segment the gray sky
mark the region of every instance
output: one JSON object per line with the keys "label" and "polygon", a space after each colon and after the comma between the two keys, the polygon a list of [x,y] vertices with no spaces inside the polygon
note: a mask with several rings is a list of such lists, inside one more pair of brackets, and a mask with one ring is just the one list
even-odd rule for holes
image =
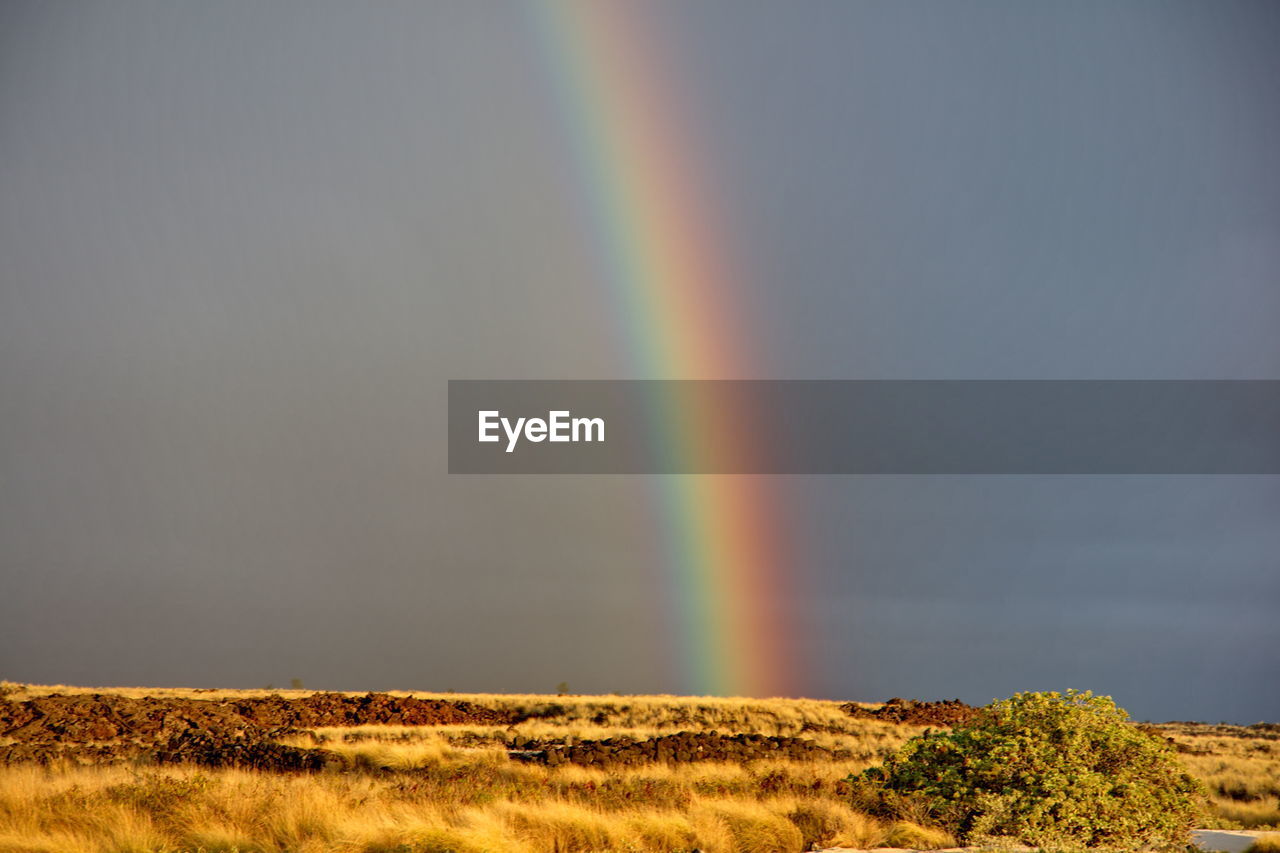
{"label": "gray sky", "polygon": [[[445,469],[446,379],[635,377],[583,226],[580,192],[546,54],[526,7],[460,3],[120,3],[71,6],[19,1],[0,12],[0,677],[41,682],[257,686],[298,677],[313,687],[549,691],[562,680],[581,692],[681,691],[644,478],[450,478]],[[646,15],[684,100],[740,280],[737,295],[755,311],[760,378],[1280,378],[1280,50],[1280,7],[1233,2],[650,4]],[[795,538],[794,593],[812,695],[873,700],[893,695],[985,701],[1023,689],[1083,688],[1111,694],[1139,718],[1280,719],[1280,484],[1275,477],[775,478]]]}

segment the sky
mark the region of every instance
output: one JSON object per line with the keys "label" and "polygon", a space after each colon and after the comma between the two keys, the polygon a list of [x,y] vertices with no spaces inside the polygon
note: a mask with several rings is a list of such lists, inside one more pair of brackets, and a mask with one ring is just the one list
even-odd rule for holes
{"label": "sky", "polygon": [[[233,2],[211,4],[126,1],[82,6],[13,1],[0,14],[0,679],[43,683],[257,687],[300,679],[311,688],[526,692],[681,692],[679,660],[647,477],[470,477],[447,474],[447,380],[673,378],[643,375],[598,264],[542,4]],[[681,104],[679,138],[695,162],[734,274],[733,309],[760,379],[1280,379],[1280,51],[1280,7],[1267,2],[614,3],[619,20],[636,22],[640,62]],[[1020,690],[1081,688],[1111,695],[1139,719],[1280,720],[1280,478],[1273,476],[766,477],[789,532],[786,599],[804,695],[870,701],[896,696],[985,702]]]}

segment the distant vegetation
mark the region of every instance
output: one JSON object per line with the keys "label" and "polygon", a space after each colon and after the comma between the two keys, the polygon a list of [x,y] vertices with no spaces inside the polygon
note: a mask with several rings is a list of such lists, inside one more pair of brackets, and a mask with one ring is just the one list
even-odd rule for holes
{"label": "distant vegetation", "polygon": [[[934,848],[956,840],[931,811],[890,813],[863,803],[850,779],[886,761],[929,722],[972,719],[972,710],[955,703],[894,703],[881,707],[820,701],[566,695],[318,694],[302,692],[59,688],[10,685],[0,717],[0,852],[101,853],[108,851],[189,851],[259,853],[482,851],[792,851],[826,846]],[[1209,825],[1225,828],[1275,826],[1280,822],[1280,728],[1176,724],[1148,730],[1171,746],[1211,793]],[[269,762],[287,759],[291,766],[325,768],[307,772],[275,770]]]}

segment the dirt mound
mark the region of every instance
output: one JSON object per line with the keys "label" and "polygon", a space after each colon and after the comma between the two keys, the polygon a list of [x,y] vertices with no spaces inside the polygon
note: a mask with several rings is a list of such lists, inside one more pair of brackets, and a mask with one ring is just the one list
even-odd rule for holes
{"label": "dirt mound", "polygon": [[237,736],[191,730],[152,745],[128,741],[108,744],[41,742],[14,743],[0,747],[0,764],[31,763],[45,765],[63,763],[105,765],[127,762],[158,763],[187,763],[213,767],[236,767],[275,771],[305,771],[325,769],[346,769],[347,763],[343,756],[321,749],[292,747],[273,742],[255,733]]}
{"label": "dirt mound", "polygon": [[237,700],[230,703],[241,715],[259,725],[295,728],[311,728],[327,726],[389,725],[508,725],[522,721],[525,717],[509,712],[503,712],[467,702],[392,696],[379,693],[351,696],[334,693],[319,693],[293,700],[277,696],[254,699]]}
{"label": "dirt mound", "polygon": [[627,765],[658,762],[742,761],[766,758],[780,758],[804,760],[821,759],[828,760],[850,758],[847,750],[829,750],[806,739],[787,737],[772,737],[756,734],[721,735],[715,732],[701,733],[682,732],[643,740],[626,737],[611,738],[595,741],[581,741],[571,746],[518,739],[511,757],[519,760],[550,765],[571,764],[601,766],[622,764]]}
{"label": "dirt mound", "polygon": [[888,699],[881,707],[874,709],[864,708],[854,703],[846,703],[840,707],[853,718],[877,719],[882,721],[901,724],[949,727],[970,721],[982,710],[964,703],[957,699],[928,702],[895,698]]}
{"label": "dirt mound", "polygon": [[389,725],[442,725],[455,724],[504,725],[520,721],[517,716],[468,703],[370,693],[362,696],[322,693],[291,700],[280,696],[230,700],[162,698],[133,698],[107,694],[53,695],[16,702],[0,700],[0,735],[21,742],[96,742],[123,739],[161,740],[196,731],[213,732],[229,737],[251,737],[260,740],[298,729],[325,726]]}
{"label": "dirt mound", "polygon": [[81,743],[122,739],[151,739],[173,735],[192,729],[235,731],[257,730],[263,728],[224,703],[202,700],[134,698],[99,694],[65,696],[57,694],[18,702],[0,702],[0,736],[28,743],[64,742]]}
{"label": "dirt mound", "polygon": [[108,765],[147,756],[145,749],[137,744],[118,744],[102,745],[79,743],[72,744],[49,742],[17,743],[0,746],[0,766],[6,765],[31,763],[44,765],[67,762],[74,764]]}
{"label": "dirt mound", "polygon": [[232,737],[204,732],[190,731],[172,738],[155,751],[153,757],[157,763],[189,763],[212,767],[236,767],[275,771],[314,771],[328,768],[342,769],[346,763],[337,754],[321,749],[289,746],[254,737]]}

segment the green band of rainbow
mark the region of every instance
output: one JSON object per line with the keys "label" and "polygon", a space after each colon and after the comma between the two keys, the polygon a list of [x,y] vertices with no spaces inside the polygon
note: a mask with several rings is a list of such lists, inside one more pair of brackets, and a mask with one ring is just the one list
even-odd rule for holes
{"label": "green band of rainbow", "polygon": [[[629,350],[642,379],[752,379],[740,294],[735,293],[730,257],[703,184],[707,173],[698,160],[694,137],[679,108],[678,89],[665,78],[671,67],[633,7],[605,0],[541,0],[534,14],[578,173],[592,235]],[[666,539],[664,567],[677,614],[684,692],[723,695],[787,695],[795,677],[791,634],[782,615],[788,597],[782,543],[784,525],[765,478],[746,476],[663,476],[656,496]],[[652,415],[664,445],[656,451],[687,459],[743,459],[752,453],[749,432],[734,415],[743,408],[726,385],[723,393],[691,399],[668,397],[651,401]]]}

